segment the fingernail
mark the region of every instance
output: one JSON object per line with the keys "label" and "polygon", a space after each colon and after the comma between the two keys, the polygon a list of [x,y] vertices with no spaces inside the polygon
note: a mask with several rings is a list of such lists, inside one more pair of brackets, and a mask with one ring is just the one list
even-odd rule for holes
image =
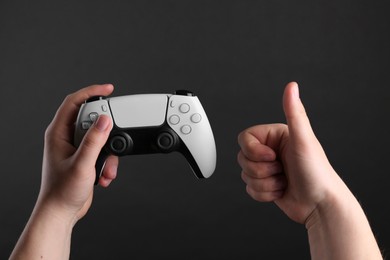
{"label": "fingernail", "polygon": [[102,115],[103,116],[99,116],[97,120],[95,121],[95,125],[96,129],[98,129],[100,131],[105,131],[108,127],[110,123],[110,119],[106,116]]}
{"label": "fingernail", "polygon": [[109,83],[105,84],[103,85],[105,85],[111,89],[115,88],[114,87],[113,84]]}

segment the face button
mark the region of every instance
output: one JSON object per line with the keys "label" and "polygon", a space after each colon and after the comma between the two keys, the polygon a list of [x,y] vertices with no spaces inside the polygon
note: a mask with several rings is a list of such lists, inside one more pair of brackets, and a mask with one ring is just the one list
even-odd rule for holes
{"label": "face button", "polygon": [[169,122],[173,125],[175,125],[179,123],[180,122],[180,118],[179,116],[174,114],[175,115],[170,116],[169,118]]}
{"label": "face button", "polygon": [[190,106],[186,103],[182,103],[184,104],[181,104],[179,108],[180,112],[185,113],[189,112],[190,108]]}
{"label": "face button", "polygon": [[193,123],[198,123],[200,122],[202,118],[200,114],[198,113],[196,113],[192,115],[191,118],[190,118]]}
{"label": "face button", "polygon": [[183,125],[180,129],[182,133],[186,135],[190,133],[191,133],[192,129],[189,125]]}

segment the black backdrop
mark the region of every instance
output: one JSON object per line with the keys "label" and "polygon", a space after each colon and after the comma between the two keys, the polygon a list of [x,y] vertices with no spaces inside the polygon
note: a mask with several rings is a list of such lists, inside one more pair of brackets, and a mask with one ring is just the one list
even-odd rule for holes
{"label": "black backdrop", "polygon": [[190,89],[198,95],[208,115],[216,138],[218,154],[217,170],[210,180],[199,181],[193,176],[184,158],[179,154],[122,157],[118,177],[109,189],[97,188],[93,205],[86,217],[75,228],[72,241],[72,259],[157,259],[161,258],[200,259],[309,259],[309,251],[305,228],[288,219],[275,205],[258,203],[247,196],[236,160],[238,148],[236,137],[241,130],[254,124],[284,121],[281,99],[285,83],[294,80],[300,84],[301,95],[315,130],[333,165],[363,205],[382,249],[389,250],[390,242],[388,185],[389,181],[389,111],[390,9],[387,1],[348,0],[344,1],[282,1],[278,0],[240,1],[0,1],[0,70],[1,108],[0,259],[7,258],[27,221],[39,190],[44,131],[65,96],[82,87],[96,83],[113,83],[116,87],[114,95],[141,93],[169,93],[177,89]]}

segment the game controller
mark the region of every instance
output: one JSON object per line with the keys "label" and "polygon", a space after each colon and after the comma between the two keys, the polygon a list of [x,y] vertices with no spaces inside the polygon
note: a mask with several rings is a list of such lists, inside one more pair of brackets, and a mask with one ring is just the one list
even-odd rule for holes
{"label": "game controller", "polygon": [[213,173],[216,166],[216,148],[213,133],[207,116],[198,98],[191,91],[179,90],[172,94],[141,94],[113,97],[93,97],[87,100],[81,105],[75,126],[74,145],[78,147],[86,133],[100,115],[107,115],[113,120],[113,128],[107,141],[100,153],[95,166],[96,170],[95,186],[103,171],[107,157],[111,155],[121,156],[143,154],[179,152],[184,155],[197,178],[209,178]]}

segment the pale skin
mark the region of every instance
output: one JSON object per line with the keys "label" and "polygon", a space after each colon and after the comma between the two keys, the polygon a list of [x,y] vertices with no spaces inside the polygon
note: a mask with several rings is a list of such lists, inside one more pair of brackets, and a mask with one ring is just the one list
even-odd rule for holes
{"label": "pale skin", "polygon": [[[380,252],[364,212],[355,198],[331,166],[321,146],[313,132],[300,99],[297,84],[293,82],[287,85],[284,96],[284,108],[288,124],[258,125],[245,130],[237,137],[242,150],[238,153],[238,161],[242,168],[242,177],[247,186],[248,193],[256,200],[264,202],[275,202],[285,214],[293,220],[305,225],[307,229],[312,259],[382,259]],[[41,187],[37,201],[31,216],[9,259],[69,259],[72,231],[75,225],[87,212],[91,205],[93,196],[95,176],[95,163],[101,149],[107,140],[112,126],[111,120],[105,116],[101,116],[85,136],[78,150],[73,145],[74,124],[80,105],[91,96],[106,96],[112,93],[114,87],[110,84],[90,86],[68,96],[63,102],[45,133],[45,141]],[[100,186],[107,187],[117,175],[118,157],[109,156],[102,176],[99,180]]]}
{"label": "pale skin", "polygon": [[368,259],[383,259],[364,212],[356,199],[329,163],[324,151],[312,130],[311,126],[303,105],[300,99],[298,86],[294,81],[286,86],[283,99],[283,103],[287,124],[256,125],[245,130],[239,134],[238,141],[241,148],[238,154],[238,161],[242,169],[242,179],[247,184],[246,188],[249,195],[254,199],[261,202],[274,202],[288,217],[297,222],[305,225],[308,233],[311,255],[312,259],[349,259],[353,260]]}
{"label": "pale skin", "polygon": [[[69,259],[72,229],[79,219],[85,215],[90,207],[93,196],[95,176],[95,163],[99,153],[108,138],[113,123],[107,116],[101,116],[89,130],[79,148],[77,150],[73,145],[74,124],[80,105],[88,98],[94,96],[106,96],[112,93],[114,87],[110,84],[90,86],[66,97],[46,131],[42,172],[41,189],[32,214],[12,254],[10,259]],[[100,186],[107,187],[116,176],[118,163],[118,157],[111,156],[107,160],[102,176],[99,180]]]}

